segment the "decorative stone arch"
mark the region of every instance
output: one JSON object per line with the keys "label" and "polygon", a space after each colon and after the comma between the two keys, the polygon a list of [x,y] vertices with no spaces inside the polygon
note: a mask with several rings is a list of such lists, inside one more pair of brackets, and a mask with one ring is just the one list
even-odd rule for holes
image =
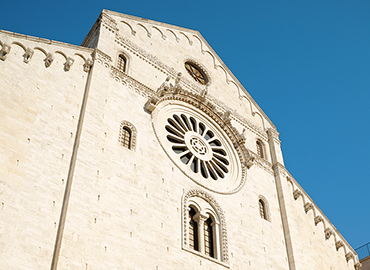
{"label": "decorative stone arch", "polygon": [[260,209],[260,204],[262,201],[264,215],[262,216],[261,212],[260,213],[261,218],[262,218],[270,222],[271,222],[271,216],[270,207],[268,201],[263,195],[259,195],[258,197],[258,201],[259,205],[258,209],[261,211]]}
{"label": "decorative stone arch", "polygon": [[135,126],[131,123],[125,120],[121,122],[119,133],[119,138],[118,140],[121,145],[124,146],[124,134],[125,130],[128,130],[130,133],[129,147],[126,147],[130,150],[135,151],[136,149],[137,134],[137,130]]}
{"label": "decorative stone arch", "polygon": [[191,251],[189,248],[189,226],[188,228],[189,220],[188,215],[189,207],[193,207],[199,209],[199,214],[208,217],[212,217],[215,228],[215,234],[214,241],[216,246],[214,259],[221,261],[223,263],[228,263],[229,258],[228,253],[228,242],[226,224],[224,213],[219,205],[215,199],[209,194],[204,191],[196,189],[193,189],[188,191],[183,194],[182,203],[182,247],[184,250]]}

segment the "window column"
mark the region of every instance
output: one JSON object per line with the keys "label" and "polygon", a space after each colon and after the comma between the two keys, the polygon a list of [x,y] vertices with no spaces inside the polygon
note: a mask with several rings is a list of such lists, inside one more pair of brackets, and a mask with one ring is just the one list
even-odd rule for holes
{"label": "window column", "polygon": [[194,216],[194,220],[197,222],[198,228],[198,241],[199,245],[198,246],[199,250],[198,251],[204,254],[205,253],[205,249],[204,232],[204,222],[207,220],[208,216],[205,216],[199,212]]}
{"label": "window column", "polygon": [[217,221],[213,221],[213,223],[211,224],[213,231],[213,239],[214,253],[214,257],[219,260],[222,260],[221,256],[220,235],[220,223]]}

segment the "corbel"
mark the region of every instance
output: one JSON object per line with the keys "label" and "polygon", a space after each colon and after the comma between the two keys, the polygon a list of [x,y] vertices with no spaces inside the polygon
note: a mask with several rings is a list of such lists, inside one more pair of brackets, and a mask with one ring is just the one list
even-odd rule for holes
{"label": "corbel", "polygon": [[352,252],[349,252],[345,255],[347,262],[352,259],[354,258],[354,256]]}
{"label": "corbel", "polygon": [[328,240],[331,236],[332,234],[333,236],[333,230],[330,228],[326,228],[324,232],[325,234],[326,240]]}
{"label": "corbel", "polygon": [[24,59],[22,60],[26,63],[30,63],[29,62],[32,57],[34,53],[34,51],[30,48],[28,47],[26,50],[24,56],[23,54]]}
{"label": "corbel", "polygon": [[362,266],[363,265],[359,262],[354,265],[355,269],[356,270],[361,270]]}
{"label": "corbel", "polygon": [[305,203],[304,207],[306,214],[309,210],[313,209],[313,204],[311,202],[306,202],[308,203]]}
{"label": "corbel", "polygon": [[152,113],[156,107],[158,103],[159,99],[157,96],[153,95],[151,98],[150,96],[147,102],[146,102],[144,106],[145,110],[149,112],[150,113]]}
{"label": "corbel", "polygon": [[53,54],[50,53],[49,52],[44,60],[45,62],[45,66],[48,67],[51,65],[54,59],[54,58]]}
{"label": "corbel", "polygon": [[314,220],[315,221],[315,225],[316,225],[321,222],[323,222],[323,218],[320,216],[316,216]]}
{"label": "corbel", "polygon": [[70,57],[69,56],[64,64],[65,66],[65,70],[68,71],[69,71],[75,60],[72,58]]}
{"label": "corbel", "polygon": [[88,72],[91,68],[93,64],[93,60],[90,58],[89,58],[85,60],[84,69],[85,72]]}
{"label": "corbel", "polygon": [[249,170],[255,163],[255,158],[254,156],[250,156],[248,160],[243,162],[242,165],[248,168]]}
{"label": "corbel", "polygon": [[294,189],[293,195],[295,200],[297,200],[299,197],[300,195],[301,197],[302,193],[300,190],[296,189],[295,191]]}
{"label": "corbel", "polygon": [[344,246],[344,245],[343,241],[340,240],[335,243],[337,251],[338,250],[340,250],[338,249]]}
{"label": "corbel", "polygon": [[0,51],[0,59],[4,61],[5,61],[6,58],[10,51],[11,47],[11,46],[5,43],[4,44],[1,50]]}

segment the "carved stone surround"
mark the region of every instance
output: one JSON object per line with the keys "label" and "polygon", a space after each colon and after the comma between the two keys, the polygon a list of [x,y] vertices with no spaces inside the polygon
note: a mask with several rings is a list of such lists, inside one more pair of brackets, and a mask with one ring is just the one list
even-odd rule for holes
{"label": "carved stone surround", "polygon": [[209,194],[204,191],[197,189],[193,189],[184,193],[182,200],[182,215],[183,223],[182,221],[183,231],[183,241],[184,245],[187,245],[187,241],[188,219],[188,200],[192,197],[198,197],[204,200],[212,206],[217,213],[220,219],[221,235],[221,261],[225,263],[229,262],[228,239],[227,234],[226,221],[224,213],[222,209],[215,199]]}
{"label": "carved stone surround", "polygon": [[[207,115],[209,117],[217,124],[231,141],[235,149],[240,163],[241,171],[239,184],[230,190],[225,191],[210,189],[214,192],[221,194],[232,194],[240,190],[244,186],[246,179],[246,170],[251,166],[248,166],[252,157],[249,151],[244,144],[245,140],[244,135],[239,133],[237,129],[231,125],[228,112],[224,113],[218,111],[213,103],[206,100],[204,96],[200,95],[184,90],[179,85],[171,86],[163,93],[160,87],[155,95],[150,96],[144,108],[149,112],[152,113],[161,102],[174,101],[180,101],[186,103],[190,106],[196,108]],[[209,189],[209,187],[191,178],[193,180],[204,188]],[[179,166],[178,167],[185,175],[189,175]],[[158,139],[159,137],[156,132],[156,129],[153,125],[153,129]],[[164,150],[165,148],[161,143],[160,139],[159,141]]]}
{"label": "carved stone surround", "polygon": [[355,269],[359,269],[360,265],[357,254],[347,242],[344,238],[316,205],[308,195],[301,187],[295,179],[291,175],[283,165],[277,163],[277,166],[279,166],[279,171],[282,176],[285,177],[292,187],[292,193],[294,200],[298,200],[300,196],[302,198],[303,206],[306,214],[309,210],[313,211],[314,219],[314,223],[316,226],[321,222],[323,223],[324,233],[326,240],[330,239],[333,235],[336,249],[344,248],[345,257],[347,261],[353,259],[355,265]]}

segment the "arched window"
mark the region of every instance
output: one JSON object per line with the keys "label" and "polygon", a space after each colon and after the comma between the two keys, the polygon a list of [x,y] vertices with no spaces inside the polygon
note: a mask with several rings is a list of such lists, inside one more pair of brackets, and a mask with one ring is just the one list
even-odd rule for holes
{"label": "arched window", "polygon": [[267,220],[267,216],[265,206],[265,204],[261,198],[259,201],[259,210],[261,218],[265,219],[266,220]]}
{"label": "arched window", "polygon": [[199,251],[198,238],[198,227],[197,223],[194,218],[196,214],[196,211],[193,209],[195,208],[190,207],[189,215],[188,220],[189,218],[189,247],[194,250]]}
{"label": "arched window", "polygon": [[127,58],[122,54],[121,53],[118,57],[117,66],[118,69],[123,72],[126,72],[127,66]]}
{"label": "arched window", "polygon": [[186,214],[183,218],[184,225],[183,238],[183,249],[191,252],[195,252],[211,259],[215,259],[220,261],[219,263],[228,263],[227,237],[225,219],[222,210],[214,199],[209,195],[203,191],[197,190],[191,190],[184,194],[183,201],[184,212]]}
{"label": "arched window", "polygon": [[204,223],[204,233],[205,253],[206,255],[214,258],[214,251],[213,226],[213,222],[211,218],[208,218]]}
{"label": "arched window", "polygon": [[121,124],[120,128],[119,137],[119,142],[121,145],[122,146],[128,149],[135,151],[136,145],[137,132],[135,126],[133,126],[130,122],[126,121],[123,121]]}
{"label": "arched window", "polygon": [[259,213],[261,218],[263,219],[271,222],[271,219],[270,214],[268,201],[266,200],[264,196],[260,195],[259,198],[258,203]]}
{"label": "arched window", "polygon": [[127,148],[130,149],[131,149],[131,130],[129,128],[125,127],[122,130],[122,135],[121,142],[122,146]]}
{"label": "arched window", "polygon": [[259,140],[256,141],[257,151],[257,155],[262,158],[264,158],[265,157],[264,152],[264,148],[263,143]]}

